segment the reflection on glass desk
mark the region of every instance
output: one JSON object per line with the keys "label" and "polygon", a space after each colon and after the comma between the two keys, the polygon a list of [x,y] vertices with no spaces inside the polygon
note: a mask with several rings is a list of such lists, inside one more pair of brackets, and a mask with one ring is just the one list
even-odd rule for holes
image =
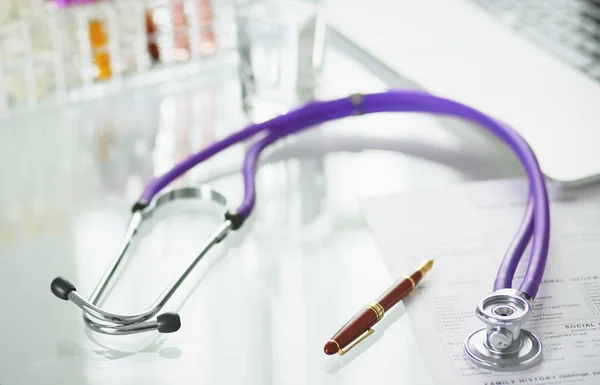
{"label": "reflection on glass desk", "polygon": [[[81,294],[89,296],[121,240],[131,206],[145,183],[202,146],[243,127],[245,118],[235,104],[239,98],[236,78],[225,78],[107,101],[14,122],[0,129],[0,236],[0,342],[0,384],[10,384],[304,384],[429,383],[410,324],[400,305],[370,340],[347,355],[328,357],[321,351],[324,343],[354,311],[386,288],[391,279],[360,213],[360,197],[389,194],[416,187],[438,187],[464,180],[520,175],[518,164],[470,127],[419,115],[391,115],[366,116],[334,122],[282,142],[264,157],[258,175],[258,200],[254,218],[243,229],[203,261],[164,310],[178,310],[183,324],[177,333],[111,337],[87,332],[78,309],[53,297],[48,286],[55,276],[70,277]],[[158,223],[139,245],[110,294],[107,308],[130,313],[146,308],[175,273],[187,262],[216,220],[201,206]],[[233,207],[241,201],[243,184],[239,173],[244,146],[223,153],[176,181],[175,185],[208,183],[226,195]],[[385,88],[385,84],[344,55],[333,50],[328,53],[322,98]]]}

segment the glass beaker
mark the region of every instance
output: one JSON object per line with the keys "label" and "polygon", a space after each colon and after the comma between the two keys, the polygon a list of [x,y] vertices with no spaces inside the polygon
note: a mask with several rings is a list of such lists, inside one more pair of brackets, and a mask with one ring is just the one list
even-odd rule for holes
{"label": "glass beaker", "polygon": [[242,101],[245,112],[252,121],[258,122],[286,112],[296,105],[309,101],[314,98],[323,61],[325,38],[325,21],[323,5],[320,1],[308,0],[238,0],[236,7],[236,21],[238,32],[239,75],[241,83]]}

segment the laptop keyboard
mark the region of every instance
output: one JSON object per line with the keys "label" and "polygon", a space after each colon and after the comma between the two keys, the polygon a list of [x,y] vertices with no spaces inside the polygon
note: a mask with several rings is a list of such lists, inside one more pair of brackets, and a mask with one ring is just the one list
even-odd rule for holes
{"label": "laptop keyboard", "polygon": [[473,0],[489,13],[505,24],[509,25],[515,30],[526,38],[542,47],[549,52],[600,82],[600,0]]}

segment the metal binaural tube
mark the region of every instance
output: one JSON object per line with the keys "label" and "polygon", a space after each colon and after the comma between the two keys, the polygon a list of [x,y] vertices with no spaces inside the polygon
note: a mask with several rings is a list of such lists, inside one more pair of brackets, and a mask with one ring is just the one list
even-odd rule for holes
{"label": "metal binaural tube", "polygon": [[132,214],[132,216],[123,241],[119,251],[108,267],[95,289],[90,297],[91,304],[97,305],[99,301],[106,289],[110,281],[119,267],[130,245],[133,238],[136,234],[142,222],[143,217],[141,212],[137,211]]}
{"label": "metal binaural tube", "polygon": [[[180,325],[178,315],[171,313],[160,314],[157,321],[144,322],[156,315],[176,291],[202,258],[212,247],[221,242],[231,229],[232,223],[225,220],[209,237],[194,260],[172,281],[149,309],[141,313],[133,315],[126,315],[113,313],[103,310],[86,300],[77,293],[74,286],[62,278],[58,278],[53,281],[53,292],[62,299],[69,300],[81,309],[84,313],[84,319],[87,326],[96,331],[107,334],[130,334],[138,332],[158,329],[159,331],[170,332],[174,328],[178,329]],[[105,283],[101,282],[99,287],[106,287]],[[113,274],[107,274],[104,276],[110,278]],[[95,297],[96,301],[102,297]]]}
{"label": "metal binaural tube", "polygon": [[231,230],[232,226],[232,221],[226,220],[211,234],[210,234],[207,240],[196,257],[165,289],[161,295],[151,307],[161,309],[183,282],[186,278],[200,261],[212,248],[223,240]]}
{"label": "metal binaural tube", "polygon": [[178,330],[181,326],[179,315],[172,313],[164,313],[157,316],[156,320],[149,321],[152,317],[156,316],[200,261],[213,247],[224,239],[232,228],[232,222],[226,219],[211,233],[196,256],[165,288],[161,294],[148,309],[140,313],[128,315],[109,312],[100,308],[107,291],[109,284],[114,278],[143,221],[153,216],[156,209],[183,199],[195,199],[220,206],[224,213],[227,203],[225,197],[207,186],[179,188],[166,192],[147,205],[134,206],[134,211],[118,254],[112,260],[88,301],[76,291],[75,286],[67,280],[61,277],[55,278],[51,284],[51,290],[55,296],[66,301],[70,301],[82,310],[85,324],[92,330],[107,334],[129,334],[153,330],[157,330],[162,333],[169,333]]}
{"label": "metal binaural tube", "polygon": [[125,315],[112,313],[101,309],[86,300],[75,291],[73,291],[68,296],[69,300],[88,315],[103,321],[116,323],[125,325],[146,320],[155,315],[160,310],[152,308],[143,313],[132,315]]}

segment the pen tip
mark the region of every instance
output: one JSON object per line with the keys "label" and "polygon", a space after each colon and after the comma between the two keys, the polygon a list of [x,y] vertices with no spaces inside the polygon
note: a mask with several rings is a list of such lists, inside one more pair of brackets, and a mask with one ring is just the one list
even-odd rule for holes
{"label": "pen tip", "polygon": [[339,348],[336,342],[331,340],[325,344],[324,350],[325,354],[330,355],[332,355],[338,352]]}
{"label": "pen tip", "polygon": [[423,275],[430,271],[433,266],[435,260],[431,259],[424,262],[419,269]]}

